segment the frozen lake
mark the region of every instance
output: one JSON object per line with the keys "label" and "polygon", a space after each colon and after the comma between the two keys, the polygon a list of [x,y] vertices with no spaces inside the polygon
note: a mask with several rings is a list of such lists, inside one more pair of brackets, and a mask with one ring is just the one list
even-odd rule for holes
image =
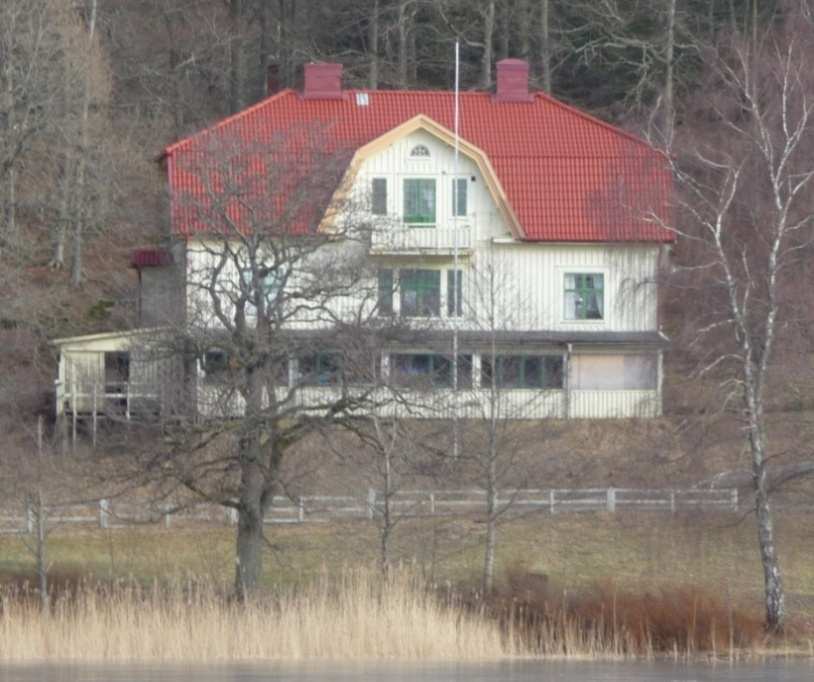
{"label": "frozen lake", "polygon": [[9,665],[0,667],[0,682],[186,682],[253,682],[262,680],[268,682],[405,682],[413,680],[436,682],[704,682],[730,681],[747,682],[810,682],[814,677],[814,664],[774,662],[762,665],[675,665],[668,663],[609,664],[605,663],[548,663],[533,661],[477,665],[431,664],[328,664],[298,665],[277,663],[194,667],[159,665]]}

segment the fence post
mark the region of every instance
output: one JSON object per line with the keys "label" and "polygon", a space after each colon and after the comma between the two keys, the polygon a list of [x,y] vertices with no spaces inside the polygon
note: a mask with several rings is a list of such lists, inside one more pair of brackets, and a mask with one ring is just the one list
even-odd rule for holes
{"label": "fence post", "polygon": [[737,511],[739,502],[738,499],[738,491],[736,488],[731,490],[731,501],[732,511]]}
{"label": "fence post", "polygon": [[165,506],[163,510],[164,518],[164,523],[166,529],[170,528],[171,522],[171,515],[168,507]]}
{"label": "fence post", "polygon": [[607,511],[610,513],[615,513],[616,509],[616,490],[613,488],[608,488],[606,496],[607,496]]}
{"label": "fence post", "polygon": [[239,521],[238,509],[231,507],[227,508],[227,521],[233,525],[237,525]]}
{"label": "fence post", "polygon": [[298,503],[298,521],[302,524],[305,520],[305,511],[304,498],[299,496]]}
{"label": "fence post", "polygon": [[126,399],[126,412],[125,416],[127,421],[129,421],[131,416],[130,409],[130,381],[126,382],[125,381]]}
{"label": "fence post", "polygon": [[99,522],[100,528],[105,529],[109,528],[109,518],[110,504],[107,499],[101,499],[99,505]]}
{"label": "fence post", "polygon": [[674,490],[670,490],[670,509],[673,514],[676,512],[676,494]]}
{"label": "fence post", "polygon": [[430,511],[430,515],[435,515],[435,509],[436,511],[435,502],[435,495],[433,491],[432,490],[429,494]]}
{"label": "fence post", "polygon": [[549,501],[548,499],[550,511],[552,515],[556,513],[555,508],[555,490],[550,488],[549,493]]}
{"label": "fence post", "polygon": [[368,491],[367,501],[368,507],[368,519],[372,520],[375,514],[376,496],[376,490],[373,488],[369,488]]}
{"label": "fence post", "polygon": [[94,449],[97,444],[97,416],[98,406],[97,385],[94,380],[92,398],[92,444]]}
{"label": "fence post", "polygon": [[26,530],[28,534],[32,534],[34,527],[34,513],[29,499],[27,499],[26,502],[25,514],[26,518]]}

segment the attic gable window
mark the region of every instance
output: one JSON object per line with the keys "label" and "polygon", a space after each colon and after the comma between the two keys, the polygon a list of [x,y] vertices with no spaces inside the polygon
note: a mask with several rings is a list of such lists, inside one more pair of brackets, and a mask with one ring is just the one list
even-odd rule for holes
{"label": "attic gable window", "polygon": [[425,145],[419,144],[413,147],[410,152],[410,158],[417,159],[426,159],[431,156],[429,148]]}

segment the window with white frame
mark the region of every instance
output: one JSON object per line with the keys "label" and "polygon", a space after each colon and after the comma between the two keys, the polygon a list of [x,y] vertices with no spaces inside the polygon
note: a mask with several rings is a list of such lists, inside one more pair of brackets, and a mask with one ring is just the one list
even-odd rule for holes
{"label": "window with white frame", "polygon": [[374,215],[387,215],[387,178],[372,178],[371,197],[371,213]]}
{"label": "window with white frame", "polygon": [[468,214],[468,187],[469,183],[467,178],[453,178],[452,183],[452,213],[453,217],[466,217]]}
{"label": "window with white frame", "polygon": [[429,148],[423,144],[418,144],[413,146],[410,152],[410,158],[417,159],[428,159],[431,155]]}
{"label": "window with white frame", "polygon": [[600,273],[580,273],[574,272],[564,274],[564,320],[603,320],[605,315],[604,284],[604,275]]}

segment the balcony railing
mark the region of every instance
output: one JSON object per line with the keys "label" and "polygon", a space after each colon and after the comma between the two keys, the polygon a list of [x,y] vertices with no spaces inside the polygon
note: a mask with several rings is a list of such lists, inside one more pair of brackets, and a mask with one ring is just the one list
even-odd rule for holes
{"label": "balcony railing", "polygon": [[457,227],[425,226],[396,226],[374,231],[371,236],[371,253],[434,253],[451,254],[456,248],[463,253],[472,250],[473,236],[472,222],[463,222]]}

